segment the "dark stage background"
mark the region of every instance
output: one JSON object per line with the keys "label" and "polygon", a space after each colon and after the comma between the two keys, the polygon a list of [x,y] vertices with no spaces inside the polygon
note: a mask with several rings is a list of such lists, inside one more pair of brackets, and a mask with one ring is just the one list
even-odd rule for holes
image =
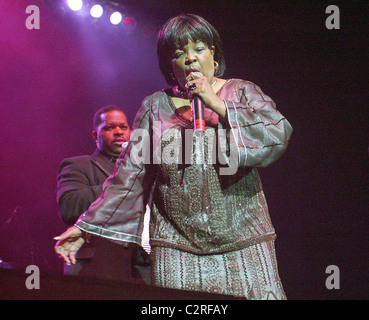
{"label": "dark stage background", "polygon": [[[117,104],[125,108],[131,122],[144,97],[167,86],[159,71],[155,50],[155,32],[169,17],[181,12],[198,14],[209,20],[217,29],[222,37],[227,65],[226,78],[243,78],[254,82],[276,101],[278,107],[295,129],[287,152],[281,160],[267,168],[260,169],[272,219],[278,235],[276,243],[280,275],[289,299],[368,299],[368,243],[368,100],[368,1],[306,1],[302,4],[294,1],[163,1],[150,0],[119,1],[137,21],[137,28],[130,32],[65,9],[64,1],[1,1],[0,5],[0,218],[1,232],[0,257],[18,269],[33,263],[46,273],[62,273],[62,264],[53,251],[53,237],[66,230],[56,211],[55,189],[57,168],[64,157],[93,153],[95,146],[90,134],[93,112],[106,104]],[[41,21],[39,30],[28,30],[25,25],[27,15],[24,10],[31,4],[39,5]],[[325,23],[328,15],[324,10],[332,3],[340,8],[340,30],[327,30]],[[328,265],[336,265],[340,271],[340,290],[328,290],[324,284],[328,275],[325,271]],[[143,26],[152,28],[153,34],[142,34]]]}

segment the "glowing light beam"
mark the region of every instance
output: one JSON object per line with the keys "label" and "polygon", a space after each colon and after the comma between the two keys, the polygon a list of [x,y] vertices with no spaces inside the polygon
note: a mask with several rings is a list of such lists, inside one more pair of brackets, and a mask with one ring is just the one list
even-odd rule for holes
{"label": "glowing light beam", "polygon": [[78,11],[82,9],[83,5],[83,1],[81,0],[68,0],[67,2],[70,9],[74,11]]}
{"label": "glowing light beam", "polygon": [[100,5],[95,5],[91,7],[90,12],[91,16],[95,18],[100,18],[103,14],[104,11],[102,6]]}
{"label": "glowing light beam", "polygon": [[113,12],[110,17],[110,21],[113,25],[117,25],[122,22],[123,17],[121,13],[117,11],[115,12]]}

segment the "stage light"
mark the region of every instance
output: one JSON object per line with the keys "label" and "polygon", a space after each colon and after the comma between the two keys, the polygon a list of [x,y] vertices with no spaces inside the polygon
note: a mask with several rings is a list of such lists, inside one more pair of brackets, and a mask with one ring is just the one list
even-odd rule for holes
{"label": "stage light", "polygon": [[90,9],[90,13],[92,17],[96,18],[100,18],[103,14],[103,7],[100,5],[95,5]]}
{"label": "stage light", "polygon": [[81,0],[68,0],[68,5],[70,9],[74,11],[78,11],[82,9],[83,5],[83,1]]}
{"label": "stage light", "polygon": [[127,16],[124,20],[124,25],[127,29],[132,30],[136,28],[137,24],[136,20],[134,20],[136,19],[130,16]]}
{"label": "stage light", "polygon": [[121,22],[123,18],[121,13],[117,11],[115,12],[113,12],[110,17],[110,21],[113,25],[117,25]]}

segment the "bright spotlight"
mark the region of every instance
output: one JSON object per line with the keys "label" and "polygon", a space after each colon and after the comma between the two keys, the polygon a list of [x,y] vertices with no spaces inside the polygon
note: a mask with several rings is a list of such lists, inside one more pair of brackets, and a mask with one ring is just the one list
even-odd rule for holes
{"label": "bright spotlight", "polygon": [[90,13],[92,17],[96,18],[100,18],[103,14],[103,7],[100,5],[95,5],[90,9]]}
{"label": "bright spotlight", "polygon": [[82,9],[83,5],[83,1],[81,0],[68,0],[68,5],[70,9],[74,11],[78,11]]}
{"label": "bright spotlight", "polygon": [[113,12],[110,17],[110,21],[113,25],[117,25],[121,22],[123,18],[121,13],[117,11],[115,12]]}

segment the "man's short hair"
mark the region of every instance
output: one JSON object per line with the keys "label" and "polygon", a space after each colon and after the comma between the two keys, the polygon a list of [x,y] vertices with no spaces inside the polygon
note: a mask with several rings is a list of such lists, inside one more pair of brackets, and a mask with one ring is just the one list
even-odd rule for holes
{"label": "man's short hair", "polygon": [[105,106],[96,111],[93,118],[93,129],[96,130],[102,122],[101,116],[104,112],[105,113],[112,111],[119,111],[123,113],[126,117],[127,119],[127,116],[123,109],[121,107],[114,105],[108,105],[106,106]]}

